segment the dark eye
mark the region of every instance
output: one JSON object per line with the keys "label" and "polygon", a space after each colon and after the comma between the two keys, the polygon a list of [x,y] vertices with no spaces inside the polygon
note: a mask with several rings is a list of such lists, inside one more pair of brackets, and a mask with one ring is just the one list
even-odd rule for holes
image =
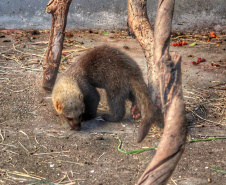
{"label": "dark eye", "polygon": [[65,118],[69,121],[72,121],[74,119],[72,118],[67,117]]}

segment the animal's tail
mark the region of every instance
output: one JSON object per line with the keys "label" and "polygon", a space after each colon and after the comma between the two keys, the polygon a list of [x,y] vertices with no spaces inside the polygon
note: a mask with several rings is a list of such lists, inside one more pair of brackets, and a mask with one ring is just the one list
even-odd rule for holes
{"label": "animal's tail", "polygon": [[138,131],[138,137],[137,142],[140,143],[145,137],[148,133],[152,123],[155,121],[156,110],[151,99],[151,95],[149,90],[143,79],[142,78],[140,79],[131,79],[131,81],[133,89],[134,96],[136,97],[136,101],[140,109],[142,118],[140,127]]}

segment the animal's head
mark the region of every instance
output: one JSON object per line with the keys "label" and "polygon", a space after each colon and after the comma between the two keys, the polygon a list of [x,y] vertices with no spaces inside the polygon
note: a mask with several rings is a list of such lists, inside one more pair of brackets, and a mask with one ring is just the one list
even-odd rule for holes
{"label": "animal's head", "polygon": [[82,115],[84,111],[84,105],[83,96],[80,90],[77,85],[71,84],[69,85],[68,81],[61,81],[59,80],[55,86],[52,93],[52,99],[55,109],[59,115],[63,117],[68,123],[71,127],[72,129],[76,130],[80,130],[81,124]]}

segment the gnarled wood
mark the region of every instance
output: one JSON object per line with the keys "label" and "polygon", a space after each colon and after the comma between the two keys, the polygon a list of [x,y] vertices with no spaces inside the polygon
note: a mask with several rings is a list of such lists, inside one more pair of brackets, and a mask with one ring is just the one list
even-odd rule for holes
{"label": "gnarled wood", "polygon": [[181,78],[181,58],[179,54],[173,54],[171,59],[168,58],[168,56],[164,56],[160,59],[161,65],[160,69],[162,71],[160,75],[161,83],[161,94],[163,106],[164,118],[164,131],[156,153],[151,162],[139,180],[138,184],[153,185],[161,185],[166,184],[167,180],[171,175],[180,159],[182,154],[184,150],[186,135],[186,122],[185,111],[182,93]]}
{"label": "gnarled wood", "polygon": [[52,18],[51,29],[48,47],[46,58],[43,63],[43,87],[45,90],[49,90],[51,91],[54,85],[56,79],[59,66],[61,58],[62,50],[63,49],[64,33],[65,29],[67,20],[67,16],[70,4],[72,0],[50,0],[46,8],[47,13],[51,13],[52,14]]}
{"label": "gnarled wood", "polygon": [[146,4],[146,0],[128,0],[128,25],[137,38],[144,51],[148,65],[148,75],[149,85],[155,105],[160,107],[159,100],[161,95],[162,110],[164,118],[164,132],[156,153],[153,159],[139,180],[137,184],[156,185],[160,185],[165,184],[171,175],[183,153],[186,135],[186,119],[181,84],[181,57],[177,54],[169,55],[170,36],[174,5],[174,0],[159,0],[157,16],[155,26],[154,39],[153,37],[153,33],[147,17]]}
{"label": "gnarled wood", "polygon": [[148,74],[148,84],[152,97],[153,102],[156,106],[157,103],[160,107],[160,99],[159,90],[158,75],[156,67],[154,63],[154,34],[148,19],[147,12],[147,1],[145,0],[128,0],[127,5],[128,11],[128,15],[127,24],[131,33],[134,33],[144,52],[145,56],[147,60]]}

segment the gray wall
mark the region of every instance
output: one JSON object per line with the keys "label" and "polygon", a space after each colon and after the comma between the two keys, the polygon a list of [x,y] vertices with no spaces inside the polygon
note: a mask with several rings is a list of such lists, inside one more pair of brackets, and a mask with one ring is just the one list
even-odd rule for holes
{"label": "gray wall", "polygon": [[[74,29],[84,29],[89,28],[96,29],[100,28],[103,29],[123,29],[126,27],[127,11],[127,0],[72,0],[68,17],[68,21],[67,28]],[[173,29],[176,30],[186,31],[199,30],[205,30],[226,31],[226,0],[176,0],[175,13],[174,12]],[[51,22],[51,16],[45,12],[45,7],[49,0],[0,0],[0,29],[49,29]],[[148,13],[152,24],[154,23],[154,19],[156,14],[157,0],[148,0]]]}

